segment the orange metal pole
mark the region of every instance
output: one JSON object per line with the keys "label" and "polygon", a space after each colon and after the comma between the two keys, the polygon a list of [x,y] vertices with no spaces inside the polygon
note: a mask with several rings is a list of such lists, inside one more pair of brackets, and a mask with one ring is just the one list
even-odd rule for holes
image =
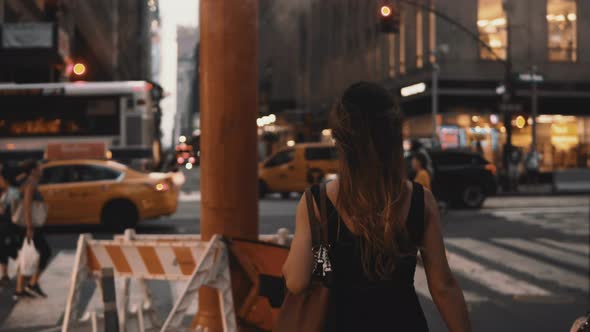
{"label": "orange metal pole", "polygon": [[[257,94],[258,88],[257,38],[258,32],[258,0],[200,0],[200,67],[201,149],[201,190],[202,194],[201,229],[203,239],[209,239],[213,234],[251,239],[258,239],[257,136],[256,120],[258,112]],[[193,322],[193,327],[202,327],[210,331],[222,331],[217,293],[211,289],[203,288],[199,295],[199,310]]]}

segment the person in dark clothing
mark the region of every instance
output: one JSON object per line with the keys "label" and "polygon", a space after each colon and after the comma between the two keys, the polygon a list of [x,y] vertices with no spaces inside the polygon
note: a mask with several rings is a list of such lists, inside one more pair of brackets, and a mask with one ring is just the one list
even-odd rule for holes
{"label": "person in dark clothing", "polygon": [[[331,272],[330,293],[326,331],[404,331],[421,332],[429,330],[413,284],[419,252],[426,272],[430,293],[450,332],[469,332],[471,328],[463,293],[450,269],[446,258],[437,203],[431,192],[418,184],[407,180],[403,153],[402,118],[394,98],[378,84],[360,82],[348,88],[331,114],[331,126],[340,158],[339,178],[327,184],[327,213]],[[282,268],[288,290],[298,295],[310,286],[314,259],[311,248],[311,232],[304,194],[297,208],[295,234],[288,257]],[[314,213],[319,216],[318,185],[313,185],[311,191],[315,199]]]}
{"label": "person in dark clothing", "polygon": [[[25,227],[19,227],[19,231],[23,241],[32,241],[39,254],[39,265],[36,273],[30,279],[25,286],[25,277],[19,272],[17,278],[16,290],[13,297],[15,301],[26,297],[45,297],[47,296],[40,286],[39,281],[41,274],[48,265],[51,254],[51,249],[41,229],[32,227],[31,213],[25,213]],[[24,209],[32,209],[32,201],[43,201],[43,198],[38,188],[38,184],[41,176],[41,169],[36,161],[31,160],[26,162],[21,165],[21,174],[19,175],[20,183],[19,189]]]}
{"label": "person in dark clothing", "polygon": [[416,139],[412,139],[414,140],[411,140],[410,152],[412,156],[413,157],[419,155],[425,159],[425,168],[429,173],[432,178],[434,175],[434,167],[428,151],[420,141]]}
{"label": "person in dark clothing", "polygon": [[12,223],[10,203],[15,194],[15,189],[11,187],[12,183],[11,184],[9,173],[7,168],[3,168],[0,164],[0,286],[4,287],[10,284],[8,273],[8,262],[9,258],[16,259],[17,252],[20,240],[19,239],[17,227]]}

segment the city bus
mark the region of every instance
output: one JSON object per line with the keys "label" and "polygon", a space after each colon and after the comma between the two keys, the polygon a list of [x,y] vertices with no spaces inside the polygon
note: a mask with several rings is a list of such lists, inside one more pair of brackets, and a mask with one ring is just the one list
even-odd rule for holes
{"label": "city bus", "polygon": [[26,84],[0,84],[0,156],[3,161],[36,157],[42,157],[49,143],[103,143],[108,149],[107,157],[123,162],[135,168],[152,169],[159,164],[161,157],[160,131],[159,127],[161,113],[159,102],[162,96],[162,88],[146,81],[120,81],[116,82],[73,82]]}

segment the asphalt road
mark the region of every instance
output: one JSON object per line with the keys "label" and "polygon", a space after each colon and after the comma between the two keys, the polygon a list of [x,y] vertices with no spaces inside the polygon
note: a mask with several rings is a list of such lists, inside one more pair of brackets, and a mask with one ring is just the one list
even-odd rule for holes
{"label": "asphalt road", "polygon": [[[489,199],[482,210],[452,210],[443,216],[442,221],[449,262],[465,294],[475,331],[568,331],[572,321],[590,309],[589,290],[590,284],[589,263],[590,198],[585,196],[562,196],[558,197],[501,197]],[[63,311],[63,297],[71,267],[66,259],[72,255],[79,232],[89,232],[99,239],[113,236],[98,227],[49,228],[48,237],[54,252],[54,260],[41,284],[47,289],[55,287],[53,299],[14,304],[10,300],[11,289],[0,289],[0,331],[37,331],[57,324]],[[136,230],[140,233],[198,233],[200,213],[199,173],[196,169],[186,174],[187,178],[176,214],[170,217],[142,222]],[[260,233],[274,233],[283,226],[293,231],[295,209],[298,197],[294,196],[286,200],[272,196],[260,201]],[[418,266],[415,282],[431,331],[447,331],[429,295],[423,269]],[[161,308],[172,304],[175,288],[157,284],[170,299],[158,304]],[[36,305],[40,312],[38,322],[32,323],[31,305]]]}

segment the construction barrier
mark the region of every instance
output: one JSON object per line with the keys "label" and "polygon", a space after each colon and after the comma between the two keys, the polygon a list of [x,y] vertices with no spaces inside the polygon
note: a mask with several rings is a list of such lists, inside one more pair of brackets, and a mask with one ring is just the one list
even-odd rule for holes
{"label": "construction barrier", "polygon": [[[288,249],[286,245],[290,244],[292,237],[287,229],[282,228],[275,234],[259,235],[259,241],[254,241],[239,239],[232,239],[227,241],[227,247],[234,263],[230,267],[233,275],[242,276],[241,285],[245,283],[249,286],[246,293],[240,295],[235,302],[237,313],[237,319],[241,325],[258,328],[257,330],[270,331],[283,301],[285,289],[282,277],[282,266],[288,254]],[[183,243],[201,240],[200,234],[188,235],[168,235],[138,234],[132,233],[131,239],[155,243],[164,243],[168,242]],[[130,238],[126,232],[125,236],[115,236],[115,241],[123,242]]]}
{"label": "construction barrier", "polygon": [[[119,310],[120,331],[125,331],[126,314],[128,302],[128,284],[130,279],[137,279],[142,285],[145,304],[153,301],[144,280],[165,280],[172,281],[183,280],[189,281],[159,331],[177,331],[181,328],[182,320],[190,304],[197,300],[197,291],[202,286],[214,287],[219,291],[220,309],[223,319],[224,331],[232,332],[237,330],[232,293],[228,253],[228,248],[220,236],[214,236],[209,242],[193,239],[145,239],[137,238],[132,230],[128,230],[122,238],[118,237],[113,240],[96,240],[87,234],[81,235],[78,241],[74,265],[65,309],[62,332],[67,332],[72,322],[78,317],[77,308],[81,285],[86,279],[100,280],[103,272],[112,269],[116,276],[125,278],[123,305]],[[152,310],[150,319],[155,326],[160,325],[156,313]],[[141,307],[138,312],[139,326],[143,326],[143,313]],[[97,287],[101,290],[101,284],[97,281]]]}

